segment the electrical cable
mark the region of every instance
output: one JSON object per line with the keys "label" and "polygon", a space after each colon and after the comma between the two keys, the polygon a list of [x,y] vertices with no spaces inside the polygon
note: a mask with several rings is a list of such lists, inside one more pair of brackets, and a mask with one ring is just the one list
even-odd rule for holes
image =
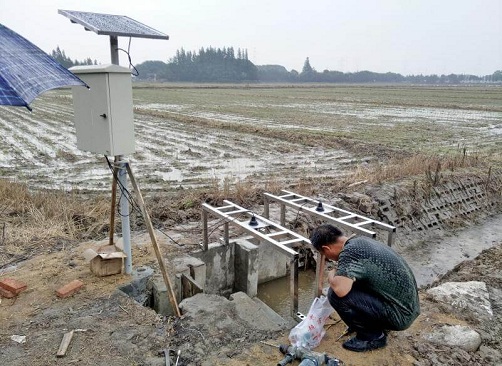
{"label": "electrical cable", "polygon": [[303,207],[304,206],[309,202],[304,202],[298,209],[294,222],[297,222],[298,220],[299,214]]}
{"label": "electrical cable", "polygon": [[236,217],[229,220],[226,218],[221,219],[220,221],[224,221],[221,224],[214,226],[214,228],[209,232],[207,236],[208,236],[208,239],[214,231],[223,225],[227,223],[233,222],[234,221],[240,217],[241,215],[236,216]]}
{"label": "electrical cable", "polygon": [[119,199],[119,203],[123,196],[128,201],[130,206],[130,210],[128,214],[123,214],[120,210],[120,205],[117,205],[117,212],[121,217],[125,217],[129,216],[135,210],[141,213],[139,206],[130,192],[122,183],[119,178],[107,156],[105,155],[106,160],[114,178],[118,185],[121,192]]}
{"label": "electrical cable", "polygon": [[[121,192],[121,196],[119,198],[119,203],[123,196],[125,198],[129,201],[130,213],[124,216],[120,211],[120,205],[117,205],[117,209],[118,213],[121,217],[130,216],[131,213],[135,211],[142,215],[141,209],[139,205],[134,198],[131,193],[122,183],[118,178],[116,174],[112,164],[107,156],[105,155],[106,160],[111,171],[119,187]],[[188,245],[199,245],[197,244],[181,244],[174,239],[157,226],[161,226],[157,222],[155,229],[157,230],[170,239],[174,243],[179,246]],[[152,226],[154,221],[152,220]]]}
{"label": "electrical cable", "polygon": [[121,51],[127,54],[129,63],[129,68],[133,68],[131,69],[135,70],[130,73],[135,76],[139,76],[139,73],[135,66],[132,63],[131,57],[130,55],[131,37],[129,37],[128,51],[127,49],[127,51],[121,48],[117,48],[117,50]]}

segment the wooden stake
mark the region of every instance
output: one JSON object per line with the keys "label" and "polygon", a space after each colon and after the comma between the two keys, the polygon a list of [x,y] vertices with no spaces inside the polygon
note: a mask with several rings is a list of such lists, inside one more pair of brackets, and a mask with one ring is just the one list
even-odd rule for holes
{"label": "wooden stake", "polygon": [[488,175],[485,186],[485,190],[487,190],[489,186],[490,180],[491,178],[492,166],[490,166],[488,171]]}
{"label": "wooden stake", "polygon": [[182,316],[181,315],[174,292],[173,287],[169,278],[161,252],[155,236],[154,229],[149,215],[145,208],[144,200],[129,163],[126,163],[127,171],[131,180],[131,183],[136,193],[138,201],[138,204],[140,208],[152,242],[154,249],[165,284],[168,290],[169,297],[171,304],[175,310],[178,317]]}
{"label": "wooden stake", "polygon": [[64,334],[62,341],[57,352],[57,357],[64,357],[71,341],[74,333],[74,330]]}
{"label": "wooden stake", "polygon": [[118,156],[115,156],[113,171],[112,190],[111,206],[110,221],[109,244],[110,245],[114,245],[114,241],[115,221],[115,213],[116,201],[117,183],[117,179],[116,179],[118,172],[118,168],[116,165],[118,161]]}

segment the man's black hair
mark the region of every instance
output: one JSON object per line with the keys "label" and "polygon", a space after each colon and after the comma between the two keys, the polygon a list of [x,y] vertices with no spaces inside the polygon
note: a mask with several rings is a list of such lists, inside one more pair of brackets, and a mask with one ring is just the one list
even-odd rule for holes
{"label": "man's black hair", "polygon": [[328,245],[334,243],[339,237],[343,235],[342,231],[336,227],[330,224],[323,224],[318,227],[313,231],[311,235],[310,240],[313,246],[317,251],[321,251],[322,246]]}

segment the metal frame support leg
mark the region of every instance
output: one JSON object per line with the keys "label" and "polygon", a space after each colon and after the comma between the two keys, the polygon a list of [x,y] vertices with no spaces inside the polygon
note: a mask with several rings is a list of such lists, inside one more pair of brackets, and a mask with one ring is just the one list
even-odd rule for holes
{"label": "metal frame support leg", "polygon": [[286,208],[285,204],[281,204],[280,207],[280,222],[281,226],[285,227],[285,223],[286,219],[285,220],[286,212]]}
{"label": "metal frame support leg", "polygon": [[132,274],[132,255],[130,235],[130,220],[129,203],[127,195],[127,162],[123,161],[120,161],[120,165],[118,171],[118,178],[120,190],[121,193],[119,199],[120,212],[122,228],[123,249],[126,256],[124,263],[125,274]]}
{"label": "metal frame support leg", "polygon": [[298,283],[299,277],[298,279],[299,274],[298,267],[299,259],[299,255],[296,255],[291,258],[290,263],[290,285],[291,307],[291,315],[295,320],[298,316]]}
{"label": "metal frame support leg", "polygon": [[224,225],[224,241],[225,245],[228,245],[229,243],[229,224],[227,221]]}
{"label": "metal frame support leg", "polygon": [[317,252],[316,278],[315,288],[315,292],[314,296],[317,297],[321,296],[322,294],[324,278],[325,258],[325,256]]}
{"label": "metal frame support leg", "polygon": [[389,231],[388,234],[388,241],[387,243],[389,247],[390,247],[394,244],[395,232],[393,231]]}

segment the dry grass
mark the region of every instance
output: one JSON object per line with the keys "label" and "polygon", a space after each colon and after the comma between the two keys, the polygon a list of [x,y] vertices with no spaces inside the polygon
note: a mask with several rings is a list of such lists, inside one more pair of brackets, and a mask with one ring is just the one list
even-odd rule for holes
{"label": "dry grass", "polygon": [[395,157],[383,163],[375,163],[357,167],[352,173],[347,176],[346,181],[348,185],[360,182],[375,184],[380,184],[384,182],[395,181],[413,177],[423,177],[425,183],[431,185],[438,185],[447,174],[456,172],[480,170],[487,172],[489,168],[482,157],[477,154],[468,154],[466,150],[462,149],[456,153],[447,155],[427,154],[418,154],[410,156],[400,157]]}
{"label": "dry grass", "polygon": [[0,180],[0,265],[12,257],[38,252],[47,248],[52,248],[58,243],[62,246],[80,239],[96,238],[108,229],[107,218],[109,214],[110,204],[105,197],[86,198],[73,193],[66,193],[62,191],[50,191],[30,192],[25,184],[11,182],[6,180]]}
{"label": "dry grass", "polygon": [[[223,200],[227,199],[242,206],[250,208],[263,203],[263,192],[277,193],[282,189],[290,189],[308,196],[315,196],[320,193],[336,193],[363,189],[368,185],[377,185],[392,182],[408,181],[420,187],[430,187],[444,183],[459,176],[476,174],[487,178],[487,185],[497,181],[496,188],[500,187],[501,173],[496,169],[491,169],[482,156],[469,154],[464,150],[460,150],[456,153],[449,155],[418,154],[411,156],[394,157],[385,162],[373,163],[358,167],[341,178],[331,179],[300,177],[292,185],[286,186],[273,178],[269,181],[247,179],[235,182],[231,178],[221,181],[214,180],[209,188],[189,189],[161,194],[157,193],[146,198],[146,205],[155,226],[164,227],[186,222],[200,220],[201,204],[207,202],[213,205],[221,205]],[[5,180],[0,180],[0,268],[14,259],[19,258],[24,259],[45,250],[59,249],[83,239],[102,239],[108,233],[109,225],[110,201],[106,195],[88,196],[60,191],[49,191],[31,192],[26,185]],[[144,223],[138,212],[131,215],[132,230],[144,229]],[[115,222],[120,226],[120,219]]]}

